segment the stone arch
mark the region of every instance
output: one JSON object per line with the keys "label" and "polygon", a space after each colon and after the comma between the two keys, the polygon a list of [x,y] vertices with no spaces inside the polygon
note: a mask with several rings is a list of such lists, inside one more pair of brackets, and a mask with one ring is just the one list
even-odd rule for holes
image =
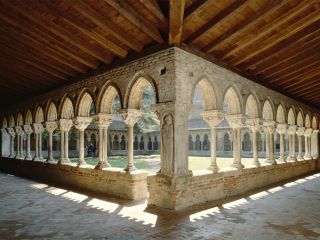
{"label": "stone arch", "polygon": [[159,144],[157,136],[154,137],[153,146],[153,150],[158,150],[159,148]]}
{"label": "stone arch", "polygon": [[205,134],[204,137],[202,146],[203,150],[208,151],[210,150],[210,143],[208,134]]}
{"label": "stone arch", "polygon": [[126,107],[130,109],[140,109],[140,105],[142,96],[147,85],[151,84],[152,87],[155,95],[155,102],[158,103],[159,101],[158,93],[155,82],[151,77],[147,76],[140,76],[136,78],[135,78],[131,85],[131,86],[128,90],[128,91],[125,103]]}
{"label": "stone arch", "polygon": [[316,115],[314,115],[312,119],[312,128],[314,129],[318,129],[318,120]]}
{"label": "stone arch", "polygon": [[8,126],[8,122],[6,117],[4,117],[2,121],[2,129],[9,127]]}
{"label": "stone arch", "polygon": [[189,138],[189,150],[192,151],[194,150],[194,144],[192,135],[190,133]]}
{"label": "stone arch", "polygon": [[202,147],[201,139],[200,141],[200,136],[198,133],[196,136],[195,145],[195,149],[196,151],[200,151],[202,149],[201,145]]}
{"label": "stone arch", "polygon": [[254,96],[252,95],[254,94],[250,94],[247,98],[246,100],[245,111],[246,115],[248,115],[248,117],[252,119],[252,118],[256,118],[260,117],[258,102]]}
{"label": "stone arch", "polygon": [[230,137],[228,133],[225,133],[223,139],[223,147],[224,151],[231,151],[231,142]]}
{"label": "stone arch", "polygon": [[56,106],[52,101],[49,105],[47,112],[47,121],[51,121],[51,122],[56,120],[58,119],[57,114],[57,110]]}
{"label": "stone arch", "polygon": [[78,116],[85,117],[91,116],[90,115],[90,113],[92,104],[94,104],[95,106],[93,98],[89,92],[88,91],[84,91],[83,93],[79,95],[77,102],[77,110]]}
{"label": "stone arch", "polygon": [[153,145],[151,136],[149,136],[148,139],[148,145],[147,146],[149,151],[152,150],[152,145]]}
{"label": "stone arch", "polygon": [[276,117],[276,122],[279,123],[285,123],[286,121],[286,117],[285,110],[284,106],[280,103],[277,108]]}
{"label": "stone arch", "polygon": [[72,102],[70,98],[68,97],[66,97],[62,103],[60,108],[61,110],[61,114],[60,114],[62,119],[70,119],[74,117],[74,107]]}
{"label": "stone arch", "polygon": [[120,146],[119,137],[116,133],[113,138],[113,149],[115,150],[119,150],[120,148]]}
{"label": "stone arch", "polygon": [[44,122],[44,115],[43,110],[41,106],[38,106],[36,110],[35,117],[35,123],[40,123]]}
{"label": "stone arch", "polygon": [[194,96],[196,87],[199,86],[203,100],[204,108],[205,111],[213,110],[217,109],[218,106],[217,101],[217,94],[216,94],[214,89],[210,82],[206,79],[208,78],[202,78],[193,86],[192,90],[191,99],[191,103],[192,103]]}
{"label": "stone arch", "polygon": [[264,103],[263,106],[262,112],[262,116],[263,120],[272,121],[274,120],[274,114],[272,102],[267,99]]}
{"label": "stone arch", "polygon": [[13,115],[10,115],[9,120],[9,127],[11,128],[15,126],[15,122],[14,117]]}
{"label": "stone arch", "polygon": [[297,124],[296,123],[295,120],[296,118],[295,113],[293,108],[291,107],[288,112],[288,124],[293,125]]}
{"label": "stone arch", "polygon": [[30,110],[28,110],[25,116],[25,124],[27,125],[31,125],[33,123],[33,119],[32,114]]}
{"label": "stone arch", "polygon": [[122,100],[120,92],[117,87],[113,84],[109,83],[107,83],[102,89],[98,98],[97,105],[98,103],[97,110],[101,113],[106,113],[111,114],[112,112],[112,105],[115,98],[118,95],[120,99],[120,104],[122,109]]}
{"label": "stone arch", "polygon": [[243,136],[242,146],[242,150],[245,151],[251,151],[252,147],[252,143],[251,141],[250,134],[247,132],[245,132]]}
{"label": "stone arch", "polygon": [[305,117],[305,127],[307,128],[311,128],[311,121],[309,113],[307,113]]}
{"label": "stone arch", "polygon": [[227,106],[227,109],[224,105],[222,108],[222,109],[227,111],[228,114],[240,114],[241,112],[241,100],[239,96],[239,95],[234,87],[229,87],[225,93],[224,96],[223,106],[226,102]]}
{"label": "stone arch", "polygon": [[144,137],[142,136],[141,135],[140,140],[139,146],[140,150],[144,150],[145,145],[144,142]]}
{"label": "stone arch", "polygon": [[302,127],[304,126],[303,114],[301,110],[298,112],[297,119],[297,126]]}
{"label": "stone arch", "polygon": [[17,122],[16,120],[17,126],[22,126],[24,124],[23,117],[20,111],[17,116]]}

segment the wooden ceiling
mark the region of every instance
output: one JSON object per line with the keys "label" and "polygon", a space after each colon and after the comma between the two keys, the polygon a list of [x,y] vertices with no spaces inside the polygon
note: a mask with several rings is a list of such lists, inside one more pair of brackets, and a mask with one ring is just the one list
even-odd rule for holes
{"label": "wooden ceiling", "polygon": [[6,105],[45,91],[62,86],[75,80],[86,73],[105,66],[109,66],[128,57],[143,53],[146,49],[169,45],[180,45],[203,54],[208,58],[255,81],[320,109],[320,0],[167,0],[9,0],[0,0],[0,105]]}

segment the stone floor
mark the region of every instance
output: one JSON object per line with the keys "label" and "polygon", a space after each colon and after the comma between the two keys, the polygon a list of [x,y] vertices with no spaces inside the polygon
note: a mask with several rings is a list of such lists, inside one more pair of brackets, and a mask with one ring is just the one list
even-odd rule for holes
{"label": "stone floor", "polygon": [[58,188],[6,174],[0,172],[0,239],[153,239],[264,239],[320,239],[320,173],[268,189],[216,207],[210,207],[209,204],[186,211],[174,214],[171,212],[154,209],[148,209],[145,202],[130,203],[109,198],[101,199],[84,194],[80,194],[66,189]]}

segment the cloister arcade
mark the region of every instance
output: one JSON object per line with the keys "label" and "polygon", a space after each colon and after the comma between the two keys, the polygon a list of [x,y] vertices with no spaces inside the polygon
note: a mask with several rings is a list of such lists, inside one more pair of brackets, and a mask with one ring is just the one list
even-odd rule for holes
{"label": "cloister arcade", "polygon": [[[128,174],[135,172],[134,151],[138,149],[138,135],[134,135],[134,126],[144,114],[141,105],[141,99],[146,86],[151,85],[155,95],[155,103],[151,110],[156,113],[160,121],[160,130],[156,148],[160,150],[160,169],[156,176],[149,177],[152,179],[165,177],[193,177],[188,165],[188,157],[191,141],[200,142],[200,137],[189,135],[188,121],[194,109],[193,102],[194,91],[198,87],[203,98],[203,111],[200,115],[210,128],[210,132],[201,143],[210,151],[211,161],[207,174],[217,174],[224,171],[217,165],[217,129],[222,121],[227,122],[231,132],[224,136],[224,141],[229,142],[228,150],[232,152],[233,163],[230,167],[235,171],[242,171],[242,140],[251,141],[251,149],[246,149],[253,154],[251,169],[319,158],[318,128],[319,124],[317,111],[296,101],[268,89],[177,48],[154,54],[166,54],[167,62],[150,64],[153,54],[145,59],[130,63],[123,67],[86,79],[63,90],[57,90],[23,104],[7,112],[2,118],[2,156],[12,158],[39,161],[53,164],[70,165],[69,152],[69,132],[72,127],[77,129],[79,137],[79,162],[76,167],[91,168],[86,164],[85,153],[85,131],[89,125],[94,123],[98,129],[97,142],[99,163],[93,168],[103,171],[113,169],[108,161],[108,150],[113,143],[120,143],[114,148],[121,148],[121,141],[125,141],[122,148],[127,151],[127,165],[123,170]],[[108,129],[116,114],[120,115],[127,128],[126,139],[117,138],[109,139]],[[152,188],[152,180],[147,186],[151,191],[149,200],[151,204],[171,208],[174,203],[163,203],[155,198],[156,190]],[[56,160],[53,155],[53,134],[60,134],[60,156]],[[47,158],[45,160],[42,152],[43,146],[42,137],[47,132],[48,136]],[[112,106],[117,95],[120,100],[120,108],[115,112]],[[265,161],[259,161],[259,152],[265,148]],[[179,63],[171,64],[175,59],[171,56],[176,54],[180,59]],[[35,153],[31,156],[32,137],[34,141]],[[275,154],[276,143],[280,146],[277,160]],[[251,130],[244,134],[244,128]],[[286,144],[288,144],[288,154],[286,155]],[[193,147],[198,148],[197,143]]]}

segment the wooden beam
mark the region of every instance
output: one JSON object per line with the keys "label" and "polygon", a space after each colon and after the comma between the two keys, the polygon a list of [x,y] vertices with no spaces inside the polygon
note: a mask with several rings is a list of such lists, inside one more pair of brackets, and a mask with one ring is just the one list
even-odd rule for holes
{"label": "wooden beam", "polygon": [[[52,21],[48,20],[47,18],[43,16],[37,11],[32,8],[24,1],[14,1],[14,6],[11,6],[11,9],[18,11],[22,15],[33,20],[36,23],[50,32],[74,46],[75,46],[91,56],[92,56],[105,63],[110,63],[110,56],[105,54],[98,50],[96,50],[87,42],[77,37],[73,34]],[[32,3],[37,5],[38,8],[43,9],[42,2],[33,1]],[[2,8],[4,3],[8,5],[12,1],[2,1],[0,4],[0,8]]]}
{"label": "wooden beam", "polygon": [[305,81],[306,81],[310,78],[315,77],[319,77],[320,73],[320,69],[317,69],[317,68],[307,73],[301,73],[297,75],[294,77],[288,79],[284,79],[276,85],[283,87],[284,88],[286,88],[294,86],[299,85]]}
{"label": "wooden beam", "polygon": [[135,51],[138,52],[142,51],[143,45],[138,42],[135,38],[122,30],[120,26],[117,26],[103,16],[91,7],[86,2],[77,0],[72,0],[70,5],[79,12],[79,13],[87,18],[95,24],[100,28],[106,33],[112,35],[118,39],[121,43],[129,47]]}
{"label": "wooden beam", "polygon": [[156,0],[140,0],[140,1],[150,12],[152,14],[158,18],[163,24],[168,25],[168,21],[166,17],[163,14],[159,6],[159,5]]}
{"label": "wooden beam", "polygon": [[[278,0],[275,0],[268,2],[257,11],[252,14],[251,14],[244,19],[244,21],[239,22],[224,33],[215,39],[213,40],[204,47],[201,49],[204,51],[210,53],[214,50],[214,48],[229,38],[238,36],[242,34],[242,31],[244,31],[253,26],[267,15],[283,6],[283,5],[287,3],[285,1],[279,2]],[[217,55],[213,53],[217,58],[222,57]]]}
{"label": "wooden beam", "polygon": [[191,22],[193,17],[198,15],[211,4],[212,4],[212,1],[210,0],[198,0],[194,2],[189,6],[189,7],[185,9],[184,17],[184,21],[183,25],[185,26],[186,25],[190,22]]}
{"label": "wooden beam", "polygon": [[292,93],[293,94],[298,94],[308,92],[319,89],[315,87],[320,86],[320,81],[318,81],[318,78],[313,79],[315,80],[309,81],[305,84],[299,86],[290,90]]}
{"label": "wooden beam", "polygon": [[142,14],[137,13],[126,1],[122,0],[102,0],[104,1],[112,7],[140,29],[147,35],[157,42],[159,43],[163,43],[164,42],[158,30],[158,29],[153,26],[140,15]]}
{"label": "wooden beam", "polygon": [[175,45],[180,46],[181,43],[182,29],[183,18],[185,5],[185,0],[178,1],[174,0],[170,0],[170,13],[169,22],[170,20],[169,27],[169,45]]}
{"label": "wooden beam", "polygon": [[246,0],[239,0],[235,1],[227,7],[225,8],[212,18],[205,24],[189,36],[183,36],[183,40],[184,42],[189,44],[193,42],[200,37],[210,31],[220,22],[234,11],[239,8],[245,3],[248,1]]}

